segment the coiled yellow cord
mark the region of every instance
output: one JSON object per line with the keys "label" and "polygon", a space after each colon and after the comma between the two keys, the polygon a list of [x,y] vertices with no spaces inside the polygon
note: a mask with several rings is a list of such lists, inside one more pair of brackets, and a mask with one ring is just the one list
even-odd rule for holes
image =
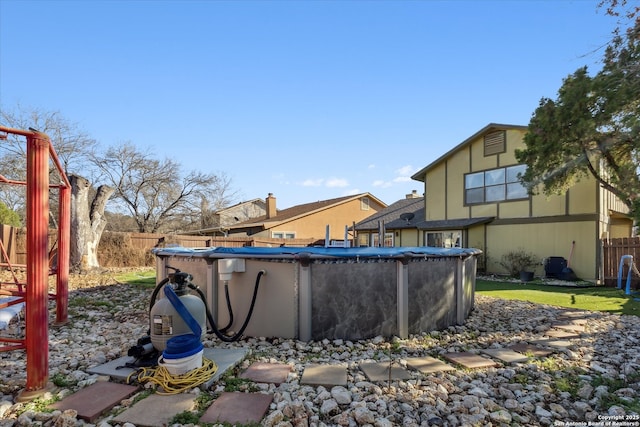
{"label": "coiled yellow cord", "polygon": [[151,382],[156,384],[163,389],[156,394],[164,395],[177,394],[198,386],[204,383],[208,380],[216,373],[218,368],[214,361],[208,359],[203,357],[203,366],[181,375],[174,375],[169,372],[166,367],[161,365],[151,368],[143,368],[130,374],[127,379],[127,383],[130,383],[132,378],[137,375],[137,379],[140,383]]}

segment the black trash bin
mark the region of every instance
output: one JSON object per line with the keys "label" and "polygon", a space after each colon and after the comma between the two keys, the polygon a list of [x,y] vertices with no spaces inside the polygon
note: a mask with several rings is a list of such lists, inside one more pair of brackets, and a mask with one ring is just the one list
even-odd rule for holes
{"label": "black trash bin", "polygon": [[545,277],[550,278],[556,278],[561,279],[563,276],[563,272],[567,267],[567,260],[562,257],[552,256],[545,259],[544,264],[545,273]]}

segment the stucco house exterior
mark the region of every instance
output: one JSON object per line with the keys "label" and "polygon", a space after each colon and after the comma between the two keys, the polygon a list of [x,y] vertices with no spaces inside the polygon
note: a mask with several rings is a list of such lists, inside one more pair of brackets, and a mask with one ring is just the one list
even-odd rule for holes
{"label": "stucco house exterior", "polygon": [[386,207],[385,203],[369,193],[364,193],[303,204],[280,210],[276,206],[276,197],[270,192],[265,200],[266,210],[265,215],[229,226],[227,232],[229,236],[249,236],[288,239],[308,239],[325,240],[327,227],[329,226],[329,239],[336,240],[345,240],[345,227],[349,227]]}
{"label": "stucco house exterior", "polygon": [[517,148],[524,148],[523,138],[527,131],[527,126],[490,123],[413,175],[412,179],[424,182],[425,203],[423,220],[416,224],[418,245],[474,247],[483,250],[486,272],[505,273],[500,263],[503,255],[518,249],[533,253],[539,261],[534,273],[539,276],[544,274],[543,260],[551,255],[570,259],[570,266],[579,278],[598,281],[602,279],[601,268],[602,261],[601,238],[631,237],[632,219],[627,215],[628,209],[620,200],[590,177],[580,180],[564,194],[548,197],[542,194],[530,196],[525,188],[519,183],[518,174],[526,170],[526,165],[518,164],[514,153]]}

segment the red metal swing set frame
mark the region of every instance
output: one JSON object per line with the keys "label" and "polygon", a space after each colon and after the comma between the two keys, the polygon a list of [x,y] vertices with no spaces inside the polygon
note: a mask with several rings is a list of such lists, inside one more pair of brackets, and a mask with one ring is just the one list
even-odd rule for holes
{"label": "red metal swing set frame", "polygon": [[[0,140],[6,140],[9,134],[26,137],[27,181],[18,181],[10,180],[0,175],[0,184],[26,185],[26,266],[26,283],[20,283],[10,263],[8,265],[13,275],[14,281],[0,283],[0,293],[16,296],[17,300],[4,304],[4,307],[21,302],[25,303],[25,329],[24,338],[0,337],[0,351],[24,349],[26,353],[26,386],[19,396],[20,400],[29,400],[44,393],[49,388],[49,320],[48,303],[50,298],[55,300],[56,314],[55,324],[65,324],[68,320],[68,295],[70,228],[71,186],[48,136],[43,133],[33,130],[28,131],[0,126]],[[49,202],[49,189],[59,189],[59,203],[57,249],[57,261],[54,266],[50,266],[49,240],[48,236],[50,207]],[[60,178],[60,184],[50,185],[49,166],[51,162]],[[48,288],[50,274],[56,277],[56,294],[49,295]],[[3,257],[9,262],[5,248],[0,243]]]}

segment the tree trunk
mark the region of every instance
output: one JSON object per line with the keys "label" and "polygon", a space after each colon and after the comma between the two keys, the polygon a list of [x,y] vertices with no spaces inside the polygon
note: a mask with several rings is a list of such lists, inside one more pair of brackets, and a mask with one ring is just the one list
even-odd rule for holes
{"label": "tree trunk", "polygon": [[97,254],[99,242],[107,222],[104,215],[106,203],[114,192],[113,188],[104,185],[99,187],[95,196],[89,206],[89,191],[91,186],[88,180],[76,175],[71,175],[70,180],[72,189],[71,198],[71,232],[70,255],[70,269],[75,272],[92,270],[100,267]]}

